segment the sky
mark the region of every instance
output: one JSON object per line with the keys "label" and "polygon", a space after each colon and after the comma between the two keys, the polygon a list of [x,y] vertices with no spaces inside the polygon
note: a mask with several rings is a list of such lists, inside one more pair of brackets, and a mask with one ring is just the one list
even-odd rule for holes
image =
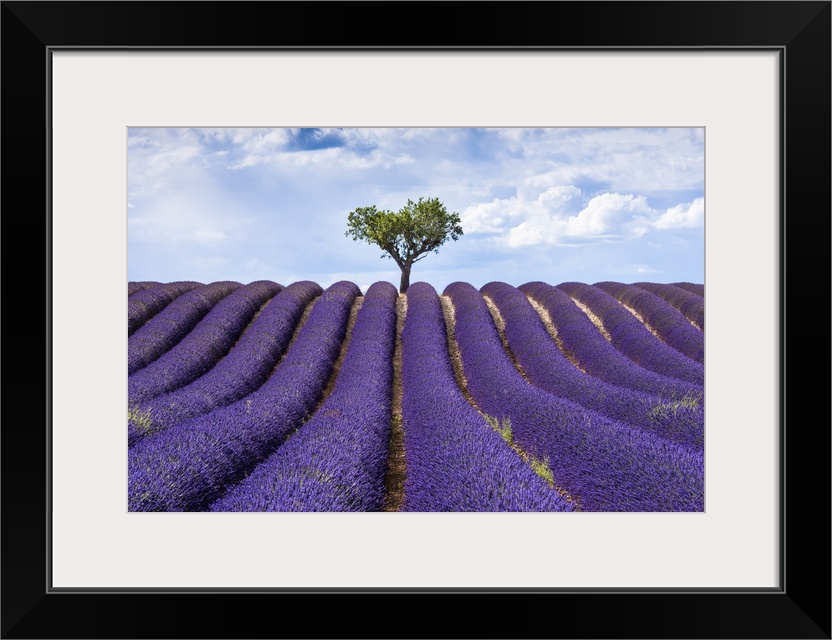
{"label": "sky", "polygon": [[463,233],[413,265],[410,282],[429,282],[440,294],[451,282],[464,281],[478,287],[495,280],[518,286],[527,282],[704,282],[704,128],[389,128],[128,128],[128,281],[273,281],[285,285],[307,279],[326,287],[339,280],[353,281],[363,291],[381,279],[399,285],[401,270],[379,247],[347,237],[347,216],[354,208],[371,206],[394,211],[419,198],[438,198],[450,212],[459,214]]}

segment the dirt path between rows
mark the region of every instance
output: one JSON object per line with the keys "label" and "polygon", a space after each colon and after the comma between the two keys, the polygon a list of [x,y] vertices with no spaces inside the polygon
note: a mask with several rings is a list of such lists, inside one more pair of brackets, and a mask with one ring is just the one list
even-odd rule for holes
{"label": "dirt path between rows", "polygon": [[393,379],[392,400],[391,433],[387,464],[387,472],[385,480],[385,493],[384,512],[396,512],[402,509],[404,498],[404,485],[406,469],[404,442],[404,434],[402,421],[402,333],[407,311],[407,299],[405,294],[399,294],[396,303],[397,322],[396,327],[396,336],[393,361]]}
{"label": "dirt path between rows", "polygon": [[[455,334],[455,316],[453,304],[449,296],[440,296],[445,321],[448,349],[456,378],[457,386],[471,406],[490,424],[492,418],[482,411],[468,390],[468,383],[463,370],[462,360]],[[496,326],[505,351],[515,368],[525,381],[531,384],[521,366],[509,348],[504,332],[505,323],[498,309],[488,296],[483,296]],[[552,481],[548,481],[549,486],[556,491],[567,501],[575,505],[579,511],[578,501],[564,489],[558,486]],[[527,464],[531,465],[531,456],[514,441],[507,443],[514,452]]]}
{"label": "dirt path between rows", "polygon": [[547,309],[530,297],[526,296],[533,308],[538,314],[545,328],[561,352],[575,367],[583,373],[588,375],[587,371],[583,368],[575,357],[565,348],[562,340],[559,335],[555,326]]}
{"label": "dirt path between rows", "polygon": [[354,300],[351,306],[344,338],[337,358],[333,364],[332,370],[316,407],[311,415],[315,415],[320,407],[328,398],[334,390],[338,376],[349,346],[352,332],[360,309],[363,304],[364,296],[357,296]]}

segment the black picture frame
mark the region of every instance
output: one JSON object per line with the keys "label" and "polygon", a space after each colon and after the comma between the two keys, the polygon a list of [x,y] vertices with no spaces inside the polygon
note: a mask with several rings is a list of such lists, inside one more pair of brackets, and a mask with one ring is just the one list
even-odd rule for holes
{"label": "black picture frame", "polygon": [[[423,2],[417,3],[303,2],[3,2],[0,17],[2,56],[2,288],[3,304],[2,467],[1,611],[2,638],[251,638],[256,637],[363,638],[433,637],[576,638],[830,638],[830,413],[829,408],[830,160],[830,2]],[[474,50],[528,48],[622,49],[778,50],[781,64],[780,342],[781,556],[778,589],[592,590],[313,590],[293,592],[209,590],[121,592],[102,590],[55,592],[49,581],[50,387],[51,284],[50,261],[50,51],[68,47],[85,49],[168,48],[199,50],[218,48],[461,48]]]}

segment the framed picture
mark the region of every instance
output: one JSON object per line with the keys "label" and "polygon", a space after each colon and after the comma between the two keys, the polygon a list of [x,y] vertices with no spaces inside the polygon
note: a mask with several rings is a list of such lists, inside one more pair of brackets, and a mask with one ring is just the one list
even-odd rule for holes
{"label": "framed picture", "polygon": [[[828,432],[815,383],[818,333],[797,326],[797,302],[817,307],[815,291],[829,291],[830,135],[830,2],[397,3],[2,3],[4,166],[6,323],[3,450],[3,637],[392,637],[396,636],[830,638]],[[126,508],[123,415],[125,388],[124,286],[127,276],[127,146],[130,127],[692,127],[705,136],[705,286],[708,315],[705,510],[696,513],[474,514],[260,514],[136,514]],[[383,604],[410,604],[400,631],[368,612]],[[304,604],[328,612],[307,624],[271,614]],[[396,39],[370,26],[379,17],[395,25]],[[486,610],[502,595],[503,615]],[[436,615],[411,615],[427,604]],[[466,621],[442,628],[445,619]]]}

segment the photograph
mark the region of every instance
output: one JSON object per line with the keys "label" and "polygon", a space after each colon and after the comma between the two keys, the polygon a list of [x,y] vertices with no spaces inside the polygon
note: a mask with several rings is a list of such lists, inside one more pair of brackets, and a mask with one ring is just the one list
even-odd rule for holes
{"label": "photograph", "polygon": [[830,439],[827,377],[816,373],[827,339],[812,323],[830,285],[831,0],[490,3],[100,2],[1,0],[2,67],[3,345],[0,638],[503,638],[832,639],[830,560]]}
{"label": "photograph", "polygon": [[128,320],[128,503],[130,511],[653,512],[705,511],[704,309],[705,128],[152,128],[130,127],[127,132]]}

